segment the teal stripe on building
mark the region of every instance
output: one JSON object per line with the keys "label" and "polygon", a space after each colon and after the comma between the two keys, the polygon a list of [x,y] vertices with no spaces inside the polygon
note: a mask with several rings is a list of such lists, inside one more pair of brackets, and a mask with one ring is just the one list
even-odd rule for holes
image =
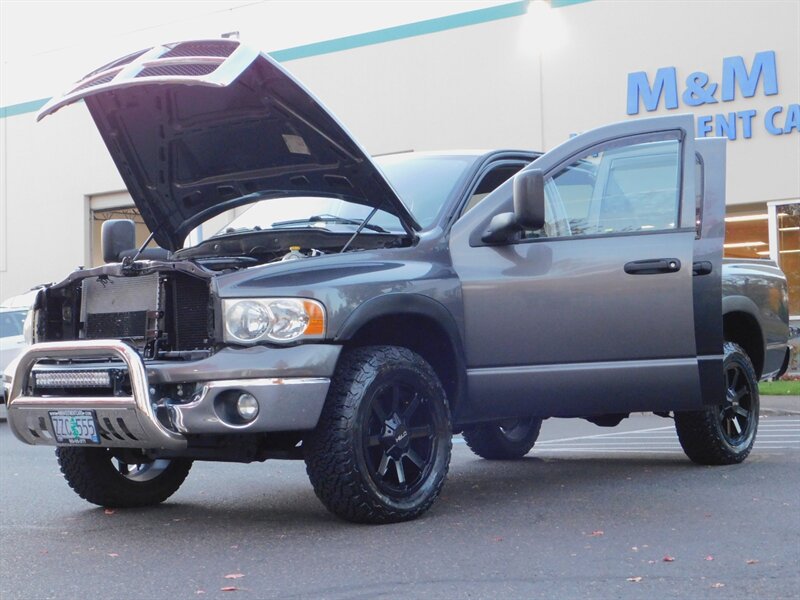
{"label": "teal stripe on building", "polygon": [[518,1],[510,3],[392,27],[299,46],[269,53],[275,60],[282,62],[326,54],[389,42],[469,26],[522,15],[526,13],[528,1]]}
{"label": "teal stripe on building", "polygon": [[551,0],[551,6],[554,8],[561,8],[578,4],[586,3],[592,0]]}
{"label": "teal stripe on building", "polygon": [[[348,50],[440,32],[524,15],[528,9],[529,0],[522,0],[465,12],[338,38],[307,44],[270,52],[270,56],[279,62],[285,62]],[[7,106],[0,108],[0,118],[10,117],[35,112],[42,108],[51,98],[45,98]],[[551,0],[551,7],[559,8],[591,1],[592,0]]]}
{"label": "teal stripe on building", "polygon": [[45,98],[43,99],[35,100],[11,105],[4,107],[0,107],[0,118],[4,118],[37,111],[43,107],[51,98]]}

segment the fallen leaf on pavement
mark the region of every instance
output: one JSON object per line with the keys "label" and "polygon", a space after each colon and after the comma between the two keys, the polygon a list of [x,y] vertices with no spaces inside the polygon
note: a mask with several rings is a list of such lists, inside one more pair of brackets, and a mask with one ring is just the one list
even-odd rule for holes
{"label": "fallen leaf on pavement", "polygon": [[631,577],[627,578],[627,581],[632,582],[638,583],[642,581],[643,579],[643,577],[639,576],[634,576],[636,577]]}
{"label": "fallen leaf on pavement", "polygon": [[675,558],[674,557],[669,555],[665,555],[662,560],[664,562],[674,562],[675,560]]}
{"label": "fallen leaf on pavement", "polygon": [[604,531],[600,530],[596,530],[589,534],[589,537],[597,537],[602,536],[604,535]]}
{"label": "fallen leaf on pavement", "polygon": [[725,587],[725,584],[720,582],[716,582],[718,583],[714,583],[709,587],[716,588],[720,588]]}
{"label": "fallen leaf on pavement", "polygon": [[244,574],[240,573],[232,573],[224,576],[225,579],[238,579],[244,577]]}
{"label": "fallen leaf on pavement", "polygon": [[105,509],[104,512],[104,514],[108,515],[112,515],[115,514],[115,510],[111,509]]}
{"label": "fallen leaf on pavement", "polygon": [[759,563],[759,560],[755,559],[748,559],[747,561],[746,559],[746,564],[751,565]]}
{"label": "fallen leaf on pavement", "polygon": [[235,586],[228,586],[220,588],[220,591],[227,592],[239,591],[238,590],[239,588]]}

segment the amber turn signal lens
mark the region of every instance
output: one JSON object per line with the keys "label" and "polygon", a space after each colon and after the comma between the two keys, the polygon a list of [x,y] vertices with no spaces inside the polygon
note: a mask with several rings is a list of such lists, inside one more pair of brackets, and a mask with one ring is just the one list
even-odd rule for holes
{"label": "amber turn signal lens", "polygon": [[325,332],[325,317],[324,312],[320,304],[314,301],[308,300],[304,300],[303,303],[305,311],[308,317],[308,322],[304,332],[305,335],[323,336]]}

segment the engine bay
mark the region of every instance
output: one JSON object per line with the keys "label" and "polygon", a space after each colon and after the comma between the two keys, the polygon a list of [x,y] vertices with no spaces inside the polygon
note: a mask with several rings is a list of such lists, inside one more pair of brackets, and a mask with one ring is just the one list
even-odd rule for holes
{"label": "engine bay", "polygon": [[232,268],[244,268],[254,265],[306,258],[349,251],[403,247],[410,245],[410,240],[406,234],[395,233],[363,232],[354,238],[352,228],[336,230],[335,226],[301,228],[234,231],[213,237],[192,247],[176,251],[172,256],[179,260],[192,260],[209,269],[217,271]]}

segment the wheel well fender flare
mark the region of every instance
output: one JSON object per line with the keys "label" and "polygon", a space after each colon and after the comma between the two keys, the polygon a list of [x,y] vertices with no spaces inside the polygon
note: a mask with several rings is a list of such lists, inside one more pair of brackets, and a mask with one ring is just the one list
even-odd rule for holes
{"label": "wheel well fender flare", "polygon": [[411,293],[393,293],[375,297],[363,303],[350,314],[340,328],[334,339],[338,342],[346,342],[354,338],[363,327],[376,320],[385,317],[423,317],[436,322],[444,332],[452,349],[452,355],[457,376],[459,394],[463,395],[466,390],[466,361],[460,329],[452,313],[441,303],[427,296]]}
{"label": "wheel well fender flare", "polygon": [[358,331],[366,324],[380,317],[417,316],[430,318],[442,326],[455,350],[462,350],[461,335],[455,320],[450,311],[437,301],[429,297],[420,294],[402,293],[394,293],[375,297],[363,303],[354,310],[343,323],[335,337],[335,341],[346,341],[353,338]]}
{"label": "wheel well fender flare", "polygon": [[758,307],[752,299],[741,295],[724,296],[722,302],[723,326],[726,319],[738,313],[751,318],[758,333],[758,339],[752,342],[758,342],[759,356],[751,356],[757,371],[760,377],[760,373],[759,364],[762,368],[765,357],[764,354],[766,350],[766,341]]}

